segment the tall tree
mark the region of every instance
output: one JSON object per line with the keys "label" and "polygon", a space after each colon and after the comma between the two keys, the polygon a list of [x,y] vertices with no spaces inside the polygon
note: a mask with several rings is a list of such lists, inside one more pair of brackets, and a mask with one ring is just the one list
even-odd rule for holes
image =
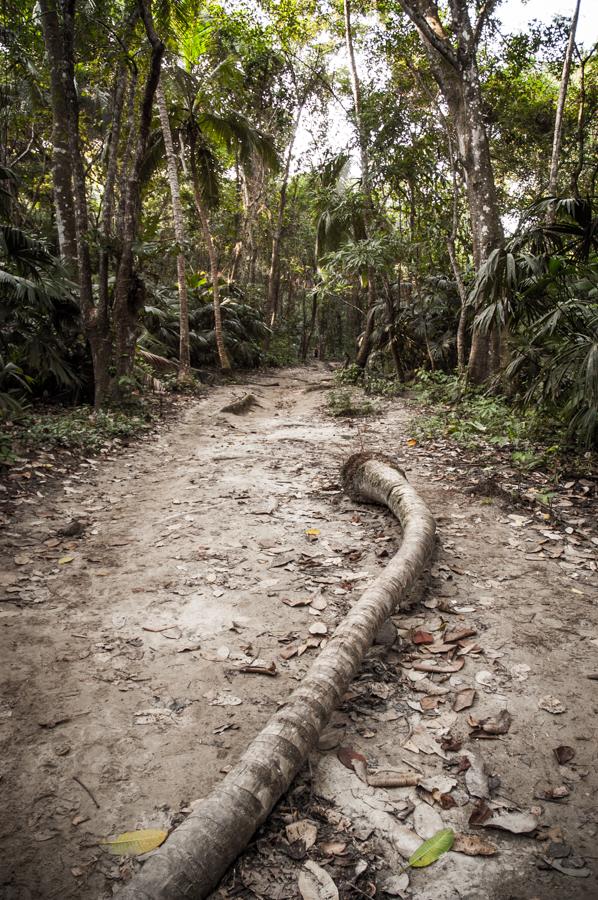
{"label": "tall tree", "polygon": [[178,376],[180,381],[185,381],[190,377],[190,358],[189,309],[185,256],[186,236],[183,212],[180,196],[180,189],[177,165],[177,157],[175,152],[165,96],[161,81],[157,88],[156,97],[165,149],[168,179],[171,197],[175,238],[177,245],[177,271],[180,314],[180,331],[179,364]]}
{"label": "tall tree", "polygon": [[[363,223],[364,235],[366,239],[370,236],[373,219],[374,208],[371,183],[368,138],[362,108],[361,87],[354,48],[350,0],[343,0],[345,40],[348,59],[353,100],[353,107],[358,143],[361,172],[361,184],[364,201],[363,206]],[[371,347],[371,338],[375,322],[374,308],[376,300],[375,289],[375,275],[371,266],[367,272],[367,305],[364,329],[355,362],[362,368],[366,366]]]}
{"label": "tall tree", "polygon": [[[449,9],[441,13],[436,0],[398,0],[401,6],[417,28],[428,56],[432,70],[446,102],[456,131],[460,161],[464,169],[471,225],[474,263],[478,270],[494,249],[501,244],[503,233],[489,143],[484,117],[483,100],[478,63],[478,51],[483,29],[498,0],[486,0],[474,21],[470,16],[468,0],[451,0]],[[500,363],[500,334],[496,329],[489,334],[476,329],[472,337],[468,368],[469,377],[475,382],[481,382],[498,370]]]}

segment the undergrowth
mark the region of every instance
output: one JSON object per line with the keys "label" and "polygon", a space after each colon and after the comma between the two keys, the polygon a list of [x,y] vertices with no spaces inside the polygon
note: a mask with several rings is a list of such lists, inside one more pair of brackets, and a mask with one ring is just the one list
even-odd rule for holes
{"label": "undergrowth", "polygon": [[357,398],[349,389],[343,389],[345,390],[331,391],[327,400],[327,412],[334,417],[353,417],[368,416],[374,414],[376,410],[374,406],[369,400]]}
{"label": "undergrowth", "polygon": [[90,454],[96,453],[114,439],[127,440],[149,429],[158,411],[149,405],[139,405],[134,409],[93,410],[90,406],[82,406],[72,409],[58,409],[40,410],[20,416],[18,420],[4,425],[0,434],[0,464],[11,464],[22,452],[61,448],[80,451]]}
{"label": "undergrowth", "polygon": [[381,396],[390,397],[395,396],[402,392],[405,386],[395,377],[388,377],[378,373],[363,369],[354,363],[336,371],[334,378],[339,385],[352,385],[361,387],[369,396]]}
{"label": "undergrowth", "polygon": [[474,449],[485,443],[510,452],[512,463],[520,468],[529,470],[542,466],[555,467],[565,461],[569,464],[575,460],[575,453],[567,439],[566,427],[536,410],[521,408],[503,396],[465,384],[461,377],[438,372],[431,373],[421,371],[410,386],[419,401],[441,407],[417,418],[413,427],[413,436],[419,439],[450,438],[468,449]]}

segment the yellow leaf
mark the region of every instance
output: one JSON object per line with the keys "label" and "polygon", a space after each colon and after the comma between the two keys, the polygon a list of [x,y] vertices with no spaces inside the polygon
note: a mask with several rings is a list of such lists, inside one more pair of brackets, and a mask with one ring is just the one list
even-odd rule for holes
{"label": "yellow leaf", "polygon": [[416,439],[410,439],[406,442],[409,447],[413,447],[417,445],[417,443],[418,443]]}
{"label": "yellow leaf", "polygon": [[67,564],[73,561],[75,557],[71,556],[65,556],[61,558],[60,558],[58,562],[60,566],[61,565]]}
{"label": "yellow leaf", "polygon": [[307,529],[305,532],[306,535],[311,536],[317,536],[321,533],[319,529],[311,528],[312,529]]}
{"label": "yellow leaf", "polygon": [[127,832],[120,835],[112,841],[101,841],[101,845],[106,847],[110,853],[115,855],[128,856],[141,855],[149,852],[160,846],[164,841],[169,833],[165,830],[157,829],[146,829],[131,832]]}

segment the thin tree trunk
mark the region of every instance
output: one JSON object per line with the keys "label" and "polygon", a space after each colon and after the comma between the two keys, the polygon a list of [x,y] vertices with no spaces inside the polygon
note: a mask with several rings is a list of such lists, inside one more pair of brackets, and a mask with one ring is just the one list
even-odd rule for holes
{"label": "thin tree trunk", "polygon": [[355,454],[343,468],[345,488],[353,499],[386,505],[399,520],[403,529],[403,541],[399,551],[341,623],[299,686],[249,746],[239,763],[171,834],[122,892],[122,900],[178,900],[207,897],[265,819],[281,795],[286,791],[317,741],[322,729],[358,671],[367,652],[380,628],[405,600],[430,558],[434,545],[435,523],[428,509],[392,461],[369,454]]}
{"label": "thin tree trunk", "polygon": [[73,273],[77,271],[77,246],[70,149],[69,145],[68,104],[63,76],[64,70],[64,52],[63,35],[56,4],[50,0],[42,0],[40,4],[42,31],[49,64],[51,105],[52,105],[52,167],[53,191],[59,252],[67,267]]}
{"label": "thin tree trunk", "polygon": [[[374,211],[370,175],[369,156],[367,142],[367,134],[362,113],[361,90],[353,43],[350,0],[344,0],[345,41],[349,63],[349,67],[354,106],[354,113],[357,130],[364,201],[364,222],[365,238],[369,237]],[[364,333],[364,338],[359,347],[355,364],[365,369],[371,348],[371,338],[374,322],[374,307],[376,298],[375,287],[375,274],[372,269],[368,268],[367,276],[368,280],[366,318]]]}
{"label": "thin tree trunk", "polygon": [[177,158],[175,153],[165,97],[161,83],[159,83],[156,93],[156,97],[165,147],[167,163],[167,172],[171,196],[175,237],[178,246],[177,263],[178,288],[180,308],[180,341],[178,378],[182,381],[188,380],[190,376],[190,350],[188,293],[186,279],[186,265],[184,251],[186,240],[183,212],[180,197],[180,190],[177,166]]}
{"label": "thin tree trunk", "polygon": [[284,216],[286,205],[288,183],[293,150],[296,136],[299,126],[304,102],[300,103],[293,126],[287,152],[280,193],[277,218],[272,240],[271,255],[265,316],[266,323],[270,329],[267,333],[265,341],[266,351],[269,347],[272,332],[278,312],[280,285],[280,251],[283,229]]}
{"label": "thin tree trunk", "polygon": [[573,196],[580,197],[579,186],[579,179],[583,171],[585,160],[585,130],[586,108],[586,67],[591,57],[598,47],[596,45],[593,50],[586,56],[580,59],[580,71],[579,98],[577,122],[577,137],[578,157],[577,162],[571,176],[571,187]]}
{"label": "thin tree trunk", "polygon": [[190,157],[193,193],[195,205],[209,258],[210,272],[212,283],[212,291],[214,318],[214,334],[220,366],[223,371],[231,370],[231,362],[225,345],[221,311],[219,281],[219,269],[217,253],[211,232],[209,214],[202,193],[195,158],[194,138],[192,135],[190,145]]}
{"label": "thin tree trunk", "polygon": [[[575,36],[576,32],[581,0],[577,0],[571,23],[568,42],[564,59],[558,98],[555,120],[551,161],[548,185],[548,196],[555,197],[558,191],[558,172],[563,133],[564,115],[572,61],[575,44]],[[547,224],[554,222],[555,216],[555,210],[552,206],[547,212]]]}

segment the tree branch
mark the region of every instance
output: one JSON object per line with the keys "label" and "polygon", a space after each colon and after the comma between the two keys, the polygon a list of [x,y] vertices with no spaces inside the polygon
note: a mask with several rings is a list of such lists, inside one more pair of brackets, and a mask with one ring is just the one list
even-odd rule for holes
{"label": "tree branch", "polygon": [[404,11],[416,26],[422,36],[443,59],[454,68],[458,70],[458,60],[453,48],[448,39],[439,18],[437,8],[435,3],[422,0],[398,0]]}

